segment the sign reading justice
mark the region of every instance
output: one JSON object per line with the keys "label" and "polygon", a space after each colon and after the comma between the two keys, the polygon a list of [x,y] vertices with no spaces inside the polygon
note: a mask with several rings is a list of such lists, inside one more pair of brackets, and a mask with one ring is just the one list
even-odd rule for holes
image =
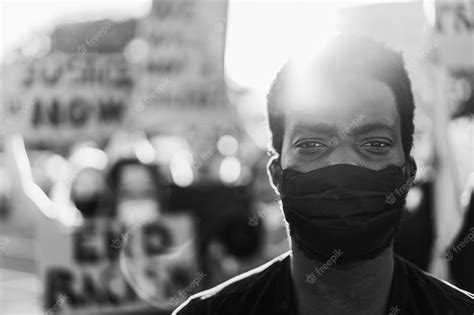
{"label": "sign reading justice", "polygon": [[122,120],[125,108],[128,104],[132,83],[129,73],[128,66],[120,54],[89,54],[85,56],[79,56],[60,53],[50,55],[43,59],[23,64],[15,64],[4,69],[5,87],[3,98],[6,110],[7,119],[3,126],[6,132],[20,132],[29,141],[44,141],[53,137],[60,142],[85,137],[91,137],[98,138],[107,137]]}

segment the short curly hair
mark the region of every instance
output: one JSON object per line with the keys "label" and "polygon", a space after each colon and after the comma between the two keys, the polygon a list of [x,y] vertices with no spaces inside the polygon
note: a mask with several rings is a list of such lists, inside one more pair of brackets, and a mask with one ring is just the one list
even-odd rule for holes
{"label": "short curly hair", "polygon": [[[351,35],[338,35],[331,39],[309,64],[310,69],[314,71],[344,72],[360,74],[386,83],[390,88],[394,95],[401,121],[402,144],[406,157],[410,154],[413,144],[414,122],[414,101],[410,81],[401,54],[389,48],[383,44],[370,39]],[[272,135],[271,143],[273,154],[281,155],[284,131],[285,105],[281,100],[282,91],[293,66],[292,62],[287,62],[278,73],[273,81],[267,97],[267,112],[270,131]]]}

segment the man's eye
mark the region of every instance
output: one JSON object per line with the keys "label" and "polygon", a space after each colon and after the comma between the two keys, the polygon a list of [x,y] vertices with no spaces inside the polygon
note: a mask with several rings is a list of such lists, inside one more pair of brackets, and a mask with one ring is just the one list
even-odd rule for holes
{"label": "man's eye", "polygon": [[325,145],[319,142],[315,141],[301,141],[296,144],[296,147],[303,148],[303,149],[320,148],[325,147]]}
{"label": "man's eye", "polygon": [[383,153],[389,150],[392,146],[391,142],[378,140],[374,140],[372,141],[368,141],[360,145],[362,146],[363,148],[375,153]]}
{"label": "man's eye", "polygon": [[367,147],[387,147],[391,146],[391,144],[385,141],[370,141],[363,144],[362,145],[362,146]]}

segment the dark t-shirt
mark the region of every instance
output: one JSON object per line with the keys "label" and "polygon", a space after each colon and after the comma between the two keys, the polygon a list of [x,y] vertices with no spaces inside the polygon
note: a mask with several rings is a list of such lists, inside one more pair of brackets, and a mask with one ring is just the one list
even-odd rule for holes
{"label": "dark t-shirt", "polygon": [[[238,314],[253,315],[272,314],[297,315],[296,308],[294,302],[290,275],[289,252],[261,266],[234,278],[216,287],[197,294],[191,297],[173,312],[173,315],[197,314],[202,315],[231,315]],[[400,257],[395,255],[395,264],[391,292],[386,314],[407,315],[474,315],[474,295],[459,289],[424,272],[412,264]]]}

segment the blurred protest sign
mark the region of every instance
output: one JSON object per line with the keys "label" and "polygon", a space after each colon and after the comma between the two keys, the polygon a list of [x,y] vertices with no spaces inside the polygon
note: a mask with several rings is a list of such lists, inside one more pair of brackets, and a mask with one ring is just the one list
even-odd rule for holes
{"label": "blurred protest sign", "polygon": [[127,115],[131,125],[153,133],[165,132],[182,134],[182,130],[175,130],[189,124],[197,126],[204,124],[217,125],[225,125],[234,119],[228,107],[224,77],[224,60],[227,1],[202,1],[166,0],[164,1],[154,1],[150,14],[138,23],[136,39],[129,44],[124,53],[129,60],[137,64],[136,83],[132,104]]}
{"label": "blurred protest sign", "polygon": [[435,33],[441,36],[436,53],[436,62],[449,68],[453,69],[457,69],[465,67],[474,67],[474,0],[447,1],[442,1],[426,2],[426,8],[427,18],[434,28]]}
{"label": "blurred protest sign", "polygon": [[70,144],[81,139],[91,139],[99,141],[109,136],[121,123],[125,106],[127,105],[132,84],[128,71],[128,66],[121,54],[89,54],[82,56],[57,52],[49,55],[44,58],[6,65],[2,69],[3,82],[2,101],[4,105],[5,118],[0,131],[4,133],[20,132],[28,143],[57,146]]}

